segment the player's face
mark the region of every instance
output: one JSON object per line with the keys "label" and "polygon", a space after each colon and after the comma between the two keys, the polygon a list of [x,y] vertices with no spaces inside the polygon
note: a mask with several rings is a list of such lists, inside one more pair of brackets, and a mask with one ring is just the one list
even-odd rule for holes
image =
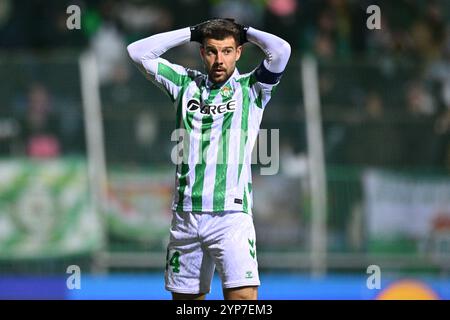
{"label": "player's face", "polygon": [[242,46],[237,46],[234,38],[230,36],[222,40],[210,39],[205,39],[204,43],[200,50],[204,62],[210,79],[214,83],[220,83],[225,81],[233,74],[236,63],[239,59],[242,51]]}

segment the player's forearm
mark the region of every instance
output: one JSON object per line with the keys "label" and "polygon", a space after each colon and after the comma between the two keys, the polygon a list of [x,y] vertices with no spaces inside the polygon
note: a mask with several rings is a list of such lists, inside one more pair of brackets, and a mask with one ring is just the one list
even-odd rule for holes
{"label": "player's forearm", "polygon": [[151,60],[156,59],[163,54],[168,50],[174,47],[181,45],[190,41],[191,33],[189,27],[176,30],[157,34],[137,41],[128,45],[127,50],[131,59],[136,63],[142,65],[145,60]]}
{"label": "player's forearm", "polygon": [[271,72],[275,73],[279,73],[283,72],[286,66],[290,56],[291,48],[288,42],[275,35],[250,27],[247,31],[247,39],[258,46],[265,52],[266,58],[264,61],[264,66]]}

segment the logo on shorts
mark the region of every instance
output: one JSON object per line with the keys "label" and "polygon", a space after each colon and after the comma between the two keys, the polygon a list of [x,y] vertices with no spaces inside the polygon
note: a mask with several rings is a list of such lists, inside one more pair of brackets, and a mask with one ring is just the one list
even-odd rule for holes
{"label": "logo on shorts", "polygon": [[250,246],[250,248],[249,252],[252,257],[255,258],[256,252],[255,244],[255,240],[248,239],[248,242]]}
{"label": "logo on shorts", "polygon": [[246,274],[245,278],[248,279],[254,278],[253,277],[252,271],[247,271]]}

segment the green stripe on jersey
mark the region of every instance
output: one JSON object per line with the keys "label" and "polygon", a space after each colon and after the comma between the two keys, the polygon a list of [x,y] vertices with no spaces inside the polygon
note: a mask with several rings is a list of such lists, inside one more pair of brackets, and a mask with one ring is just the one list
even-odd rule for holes
{"label": "green stripe on jersey", "polygon": [[158,75],[159,75],[165,78],[173,83],[178,86],[182,86],[191,81],[192,79],[187,75],[183,75],[178,73],[170,67],[165,64],[160,62],[158,65]]}
{"label": "green stripe on jersey", "polygon": [[177,205],[177,211],[183,211],[184,195],[185,190],[187,185],[187,178],[189,171],[189,165],[185,163],[181,163],[180,174],[179,183],[179,187],[178,191],[179,199]]}
{"label": "green stripe on jersey", "polygon": [[272,96],[278,86],[278,84],[277,84],[273,86],[270,92],[270,96]]}
{"label": "green stripe on jersey", "polygon": [[248,213],[248,205],[247,190],[246,192],[247,188],[245,187],[244,186],[243,205],[243,212]]}
{"label": "green stripe on jersey", "polygon": [[[180,176],[178,180],[179,185],[178,188],[178,193],[179,197],[177,205],[177,211],[183,211],[184,195],[187,184],[188,179],[187,178],[190,170],[189,165],[185,160],[189,159],[189,140],[187,141],[185,140],[190,138],[183,134],[183,160],[181,164],[180,172]],[[188,86],[184,86],[180,92],[180,98],[178,102],[177,110],[176,129],[181,129],[185,124],[183,120],[183,110],[182,97],[184,93]],[[177,168],[178,171],[178,165]]]}
{"label": "green stripe on jersey", "polygon": [[215,183],[214,188],[213,211],[224,211],[226,196],[226,188],[227,180],[226,180],[228,165],[227,163],[229,148],[230,130],[233,117],[235,113],[227,113],[224,117],[222,128],[222,132],[218,144],[218,156],[217,154],[218,163],[216,164]]}
{"label": "green stripe on jersey", "polygon": [[[192,189],[192,193],[191,197],[192,201],[192,211],[202,211],[202,199],[204,180],[204,176],[206,168],[206,159],[203,159],[203,155],[206,155],[210,144],[210,139],[211,129],[213,122],[213,117],[210,115],[205,115],[202,117],[201,134],[201,139],[199,151],[199,159],[200,163],[195,164],[195,180]],[[214,100],[215,96],[219,93],[220,89],[212,89],[209,96],[205,103],[206,104],[210,104]]]}
{"label": "green stripe on jersey", "polygon": [[[189,135],[192,131],[193,125],[194,112],[192,112],[186,111],[186,116],[187,117],[183,118],[184,124],[184,128],[188,131]],[[199,100],[200,96],[200,92],[198,91],[193,95],[193,99],[195,99]]]}
{"label": "green stripe on jersey", "polygon": [[262,91],[260,90],[256,99],[255,100],[255,104],[258,108],[262,109]]}

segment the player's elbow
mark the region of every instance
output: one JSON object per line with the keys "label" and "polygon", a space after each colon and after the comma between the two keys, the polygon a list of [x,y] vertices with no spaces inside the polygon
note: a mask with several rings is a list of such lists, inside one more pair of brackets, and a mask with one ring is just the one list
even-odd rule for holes
{"label": "player's elbow", "polygon": [[278,47],[278,55],[280,60],[282,60],[287,61],[289,58],[291,54],[291,47],[289,43],[287,41],[283,40]]}
{"label": "player's elbow", "polygon": [[282,72],[285,68],[287,64],[291,54],[291,48],[290,44],[286,41],[281,39],[281,40],[272,54],[271,64],[273,69],[273,72]]}
{"label": "player's elbow", "polygon": [[141,56],[139,51],[136,46],[136,43],[132,43],[127,46],[127,51],[129,56],[134,62],[139,63],[141,62]]}

